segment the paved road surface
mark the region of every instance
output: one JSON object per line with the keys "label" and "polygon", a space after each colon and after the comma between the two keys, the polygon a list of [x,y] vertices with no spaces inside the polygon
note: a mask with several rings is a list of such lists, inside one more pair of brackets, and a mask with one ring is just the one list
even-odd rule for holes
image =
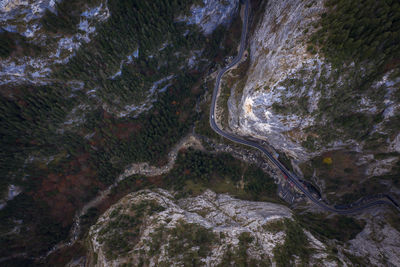
{"label": "paved road surface", "polygon": [[[256,148],[265,154],[270,160],[287,178],[295,186],[301,191],[314,203],[323,209],[332,212],[340,214],[347,214],[356,213],[373,206],[385,204],[391,205],[400,210],[399,206],[390,196],[384,195],[381,198],[372,200],[370,202],[345,209],[339,209],[326,204],[320,200],[315,198],[313,194],[309,192],[307,188],[299,180],[296,176],[289,171],[262,146],[257,142],[246,140],[241,137],[224,131],[219,128],[215,121],[215,113],[216,101],[221,79],[226,72],[240,61],[245,50],[246,37],[248,28],[249,4],[249,0],[244,0],[245,10],[242,29],[239,53],[227,66],[220,70],[216,78],[215,86],[213,92],[209,119],[211,128],[218,134],[234,142]],[[261,144],[262,140],[260,140]]]}

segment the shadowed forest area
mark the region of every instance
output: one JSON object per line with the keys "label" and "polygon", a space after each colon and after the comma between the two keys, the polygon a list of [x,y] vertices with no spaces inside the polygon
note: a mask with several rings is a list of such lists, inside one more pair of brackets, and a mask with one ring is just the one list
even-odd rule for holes
{"label": "shadowed forest area", "polygon": [[[194,26],[176,22],[174,18],[189,11],[190,6],[197,1],[144,1],[112,0],[107,2],[111,16],[103,23],[96,25],[96,34],[90,42],[83,44],[67,64],[54,67],[48,84],[39,85],[2,86],[0,102],[0,135],[1,139],[0,164],[0,192],[4,195],[10,183],[18,186],[24,191],[8,203],[0,212],[0,232],[4,234],[10,232],[16,221],[22,222],[20,233],[2,235],[0,242],[0,258],[23,251],[34,257],[41,255],[62,239],[66,238],[76,211],[96,195],[98,191],[111,184],[128,163],[143,161],[161,165],[171,147],[185,134],[201,115],[194,110],[198,97],[204,93],[201,78],[208,70],[221,62],[228,52],[234,52],[234,42],[226,43],[228,36],[224,27],[220,26],[207,38]],[[92,6],[100,2],[78,0],[71,2],[62,1],[56,5],[57,15],[48,10],[42,20],[45,31],[67,35],[77,33],[78,16],[86,6]],[[147,91],[156,81],[173,74],[165,92],[155,92],[152,108],[137,117],[120,117],[105,107],[110,106],[117,110],[128,104],[145,101]],[[20,37],[8,40],[2,36],[1,56],[6,57],[13,53],[13,47]],[[188,54],[194,50],[202,50],[201,59],[195,69],[186,65]],[[139,54],[131,62],[123,65],[121,75],[114,79],[110,78],[120,68],[120,62],[137,50]],[[77,89],[68,81],[83,82],[83,88]],[[96,88],[96,96],[86,93]],[[7,37],[10,33],[0,33]],[[165,44],[165,49],[159,50]]]}

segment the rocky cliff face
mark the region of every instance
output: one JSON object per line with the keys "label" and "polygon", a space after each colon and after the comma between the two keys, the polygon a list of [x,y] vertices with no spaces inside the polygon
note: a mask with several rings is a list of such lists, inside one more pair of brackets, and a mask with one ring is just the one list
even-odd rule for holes
{"label": "rocky cliff face", "polygon": [[[325,12],[324,1],[303,1],[289,0],[285,1],[269,1],[265,8],[264,16],[250,39],[250,52],[251,64],[247,73],[247,79],[240,105],[240,114],[231,114],[232,117],[239,115],[238,123],[231,123],[232,127],[244,133],[263,137],[276,147],[301,160],[305,160],[313,155],[312,151],[319,152],[329,149],[335,149],[349,147],[362,150],[364,143],[357,140],[345,132],[329,142],[321,143],[315,142],[315,147],[309,149],[303,142],[309,137],[321,138],[318,133],[306,131],[314,126],[328,127],[324,124],[330,122],[323,105],[327,105],[326,101],[334,101],[341,88],[351,84],[354,65],[349,65],[340,73],[319,53],[312,53],[307,50],[310,37],[318,29],[315,25],[319,22],[320,15]],[[399,104],[393,95],[398,90],[400,79],[392,75],[395,70],[390,70],[371,84],[371,91],[382,93],[382,97],[378,98],[370,92],[358,92],[356,88],[349,88],[359,99],[353,103],[349,98],[349,105],[353,104],[352,111],[376,115],[383,112],[383,121],[374,124],[375,128],[381,128],[390,118],[399,114]],[[394,151],[396,146],[397,134],[387,140],[387,151]],[[336,112],[345,112],[344,108],[339,106]],[[379,131],[375,129],[369,133]]]}
{"label": "rocky cliff face", "polygon": [[[263,15],[249,39],[250,62],[245,77],[236,83],[237,104],[233,101],[234,95],[229,99],[229,127],[242,135],[256,136],[269,142],[274,148],[287,154],[298,163],[309,163],[311,159],[322,165],[323,158],[330,158],[335,162],[344,160],[336,154],[326,154],[335,151],[345,151],[352,154],[351,166],[342,165],[342,169],[349,168],[348,172],[366,178],[396,174],[399,160],[399,129],[397,123],[400,112],[399,95],[400,80],[398,66],[388,63],[382,72],[376,73],[376,60],[364,60],[361,64],[352,59],[334,65],[320,50],[315,50],[309,41],[319,34],[322,15],[331,12],[325,5],[325,1],[305,1],[295,0],[275,1],[267,2]],[[316,164],[310,164],[313,168],[306,170],[302,168],[305,176],[321,176],[322,171],[312,171]],[[330,162],[324,165],[330,169]],[[323,181],[317,181],[324,188]]]}
{"label": "rocky cliff face", "polygon": [[[288,89],[279,84],[285,80],[292,77],[303,65],[318,70],[318,65],[314,65],[312,61],[320,62],[317,56],[312,56],[307,53],[305,41],[307,37],[303,32],[317,17],[322,10],[321,2],[310,8],[306,8],[307,1],[298,1],[288,0],[286,1],[269,1],[266,5],[263,17],[250,38],[250,66],[247,72],[246,81],[239,106],[239,112],[235,114],[231,113],[231,117],[238,118],[231,121],[231,127],[244,134],[257,136],[267,140],[274,146],[300,158],[305,158],[308,154],[298,140],[292,140],[287,133],[294,129],[305,128],[313,123],[310,115],[300,118],[298,114],[283,115],[273,111],[273,103],[281,103],[284,97],[297,97]],[[300,96],[303,92],[297,92]]]}
{"label": "rocky cliff face", "polygon": [[[141,262],[148,266],[162,266],[166,265],[183,266],[191,262],[199,266],[216,266],[220,264],[237,264],[242,261],[256,265],[275,262],[274,255],[279,254],[275,248],[281,248],[285,242],[287,236],[293,234],[290,227],[295,227],[306,242],[301,245],[313,252],[309,255],[311,263],[318,261],[322,263],[336,265],[342,260],[336,262],[328,257],[329,253],[326,246],[309,233],[302,230],[293,219],[290,210],[284,206],[272,203],[254,202],[239,200],[226,195],[218,195],[211,191],[207,191],[196,197],[177,199],[169,192],[161,190],[150,191],[146,190],[128,195],[102,215],[97,222],[91,229],[89,235],[91,261],[89,265],[100,266],[120,266],[124,264],[129,264],[137,265]],[[298,262],[305,260],[297,257]]]}
{"label": "rocky cliff face", "polygon": [[184,21],[190,24],[196,24],[200,26],[205,35],[209,35],[221,24],[226,26],[230,23],[233,16],[238,9],[239,5],[239,0],[224,1],[224,0],[213,1],[209,0],[203,0],[199,5],[195,5],[191,8],[189,16],[184,16],[178,17],[177,21]]}

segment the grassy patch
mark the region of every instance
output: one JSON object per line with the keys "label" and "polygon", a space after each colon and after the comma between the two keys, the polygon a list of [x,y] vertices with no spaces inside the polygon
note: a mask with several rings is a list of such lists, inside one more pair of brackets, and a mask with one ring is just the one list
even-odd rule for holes
{"label": "grassy patch", "polygon": [[275,220],[270,222],[269,222],[264,225],[263,224],[263,229],[269,232],[276,233],[280,232],[285,230],[285,224],[284,220]]}
{"label": "grassy patch", "polygon": [[211,247],[217,238],[215,233],[214,233],[209,229],[207,229],[199,225],[191,224],[180,222],[175,228],[171,229],[171,237],[172,237],[169,241],[169,246],[168,251],[169,255],[175,257],[179,255],[183,252],[188,250],[189,247],[197,247],[199,248],[197,252],[198,256],[202,258],[207,256],[211,252]]}
{"label": "grassy patch", "polygon": [[[344,204],[351,203],[366,195],[371,195],[384,192],[387,190],[387,186],[381,183],[382,180],[388,180],[398,184],[397,174],[399,173],[399,168],[394,166],[391,172],[382,176],[369,178],[368,180],[364,180],[365,176],[365,166],[356,164],[361,154],[354,152],[342,150],[338,150],[334,151],[328,151],[319,156],[315,157],[308,163],[303,164],[300,166],[306,179],[310,179],[314,174],[321,179],[323,179],[325,184],[324,192],[328,200],[332,203]],[[393,154],[389,153],[390,154],[382,154],[378,157],[389,157]]]}
{"label": "grassy patch", "polygon": [[293,172],[293,168],[289,157],[284,153],[279,153],[279,161],[289,170]]}
{"label": "grassy patch", "polygon": [[222,83],[220,87],[220,90],[217,102],[218,110],[217,114],[220,116],[219,122],[220,122],[222,127],[226,129],[227,128],[229,128],[229,118],[228,99],[230,98],[231,94],[231,88],[229,87],[224,83]]}

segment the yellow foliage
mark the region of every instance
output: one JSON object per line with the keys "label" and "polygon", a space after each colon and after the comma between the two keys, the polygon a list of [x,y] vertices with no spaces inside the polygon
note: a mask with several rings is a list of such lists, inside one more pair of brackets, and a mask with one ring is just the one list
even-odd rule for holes
{"label": "yellow foliage", "polygon": [[328,164],[328,165],[332,164],[332,158],[330,157],[326,157],[323,159],[323,163]]}

